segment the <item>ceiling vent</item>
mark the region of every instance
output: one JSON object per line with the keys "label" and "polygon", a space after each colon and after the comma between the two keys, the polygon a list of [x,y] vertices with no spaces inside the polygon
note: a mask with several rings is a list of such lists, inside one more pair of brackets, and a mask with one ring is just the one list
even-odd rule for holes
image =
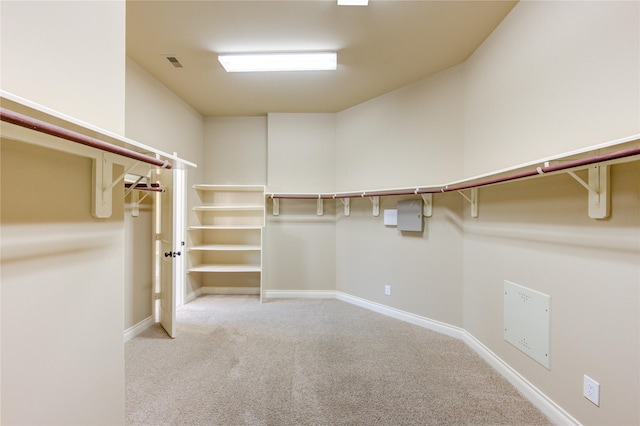
{"label": "ceiling vent", "polygon": [[166,56],[167,60],[175,67],[178,68],[182,68],[183,66],[178,60],[175,56]]}

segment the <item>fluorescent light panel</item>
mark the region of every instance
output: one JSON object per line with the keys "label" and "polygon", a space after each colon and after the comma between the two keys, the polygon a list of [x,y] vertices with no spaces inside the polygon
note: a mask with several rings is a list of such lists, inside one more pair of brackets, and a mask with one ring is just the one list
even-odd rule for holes
{"label": "fluorescent light panel", "polygon": [[258,72],[281,71],[302,71],[325,70],[337,70],[337,54],[334,52],[317,52],[315,53],[270,53],[248,54],[219,54],[218,59],[227,72]]}
{"label": "fluorescent light panel", "polygon": [[337,4],[341,6],[367,6],[368,4],[368,0],[337,0]]}

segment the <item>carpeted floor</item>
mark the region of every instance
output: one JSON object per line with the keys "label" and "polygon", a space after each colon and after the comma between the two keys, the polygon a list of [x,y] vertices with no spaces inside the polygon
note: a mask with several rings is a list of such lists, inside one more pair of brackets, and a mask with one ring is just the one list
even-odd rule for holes
{"label": "carpeted floor", "polygon": [[548,419],[519,394],[513,387],[461,341],[339,301],[323,299],[275,300],[260,304],[255,296],[204,296],[178,309],[178,338],[171,340],[158,325],[126,343],[126,423],[130,425],[440,425],[551,425]]}

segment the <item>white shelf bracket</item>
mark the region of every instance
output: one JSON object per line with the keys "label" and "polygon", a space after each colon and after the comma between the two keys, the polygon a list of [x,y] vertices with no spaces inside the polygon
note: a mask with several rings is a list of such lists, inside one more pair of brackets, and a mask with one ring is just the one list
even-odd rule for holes
{"label": "white shelf bracket", "polygon": [[273,216],[279,216],[280,199],[272,197],[273,206]]}
{"label": "white shelf bracket", "polygon": [[432,216],[433,208],[433,194],[420,194],[422,198],[424,203],[423,208],[423,216],[426,217],[430,217]]}
{"label": "white shelf bracket", "polygon": [[319,216],[323,216],[323,210],[324,204],[322,199],[320,195],[319,194],[317,201],[317,215]]}
{"label": "white shelf bracket", "polygon": [[108,218],[112,215],[112,206],[113,202],[112,197],[113,188],[126,177],[124,176],[139,166],[140,162],[136,161],[129,165],[121,175],[113,180],[113,166],[114,162],[111,154],[105,152],[101,152],[93,158],[93,167],[92,190],[93,194],[92,213],[93,217],[101,219]]}
{"label": "white shelf bracket", "polygon": [[471,217],[476,218],[478,217],[478,188],[471,188],[470,193],[470,197],[468,197],[461,191],[457,191],[459,194],[471,204]]}
{"label": "white shelf bracket", "polygon": [[134,217],[138,217],[139,215],[139,204],[140,202],[139,191],[133,191],[131,194],[131,201],[132,205],[131,216]]}
{"label": "white shelf bracket", "polygon": [[124,179],[124,177],[139,165],[139,161],[136,161],[130,165],[121,175],[111,182],[108,186],[104,188],[104,191],[111,191],[120,181]]}
{"label": "white shelf bracket", "polygon": [[373,216],[377,217],[380,213],[380,206],[379,201],[380,197],[379,196],[375,196],[373,197],[369,197],[370,201],[372,202],[373,208]]}
{"label": "white shelf bracket", "polygon": [[608,217],[610,212],[609,181],[609,166],[597,164],[588,169],[588,182],[586,182],[572,171],[566,172],[586,189],[588,190],[588,213],[590,218],[597,219],[602,219]]}
{"label": "white shelf bracket", "polygon": [[96,218],[102,219],[111,217],[112,212],[112,190],[113,186],[106,187],[105,182],[112,183],[113,165],[112,159],[105,153],[101,151],[93,160],[93,175],[92,190],[93,194],[92,215]]}
{"label": "white shelf bracket", "polygon": [[139,176],[136,180],[130,187],[125,190],[124,197],[126,198],[135,188],[144,178],[144,176]]}
{"label": "white shelf bracket", "polygon": [[350,216],[350,198],[342,198],[344,199],[340,199],[344,207],[344,215],[346,216]]}
{"label": "white shelf bracket", "polygon": [[139,209],[140,205],[145,198],[151,193],[149,192],[145,192],[145,193],[141,198],[140,195],[140,190],[136,190],[131,194],[132,209],[131,213],[132,217],[138,217],[139,215]]}

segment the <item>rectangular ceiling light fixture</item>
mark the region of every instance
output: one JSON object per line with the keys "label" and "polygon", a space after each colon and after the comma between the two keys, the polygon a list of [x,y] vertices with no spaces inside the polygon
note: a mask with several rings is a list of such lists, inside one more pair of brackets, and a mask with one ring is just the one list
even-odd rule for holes
{"label": "rectangular ceiling light fixture", "polygon": [[218,59],[227,72],[259,72],[282,71],[303,71],[326,70],[337,70],[337,53],[333,52],[317,52],[315,53],[267,53],[245,54],[219,54]]}
{"label": "rectangular ceiling light fixture", "polygon": [[368,0],[337,0],[337,4],[340,6],[367,6],[368,4]]}

